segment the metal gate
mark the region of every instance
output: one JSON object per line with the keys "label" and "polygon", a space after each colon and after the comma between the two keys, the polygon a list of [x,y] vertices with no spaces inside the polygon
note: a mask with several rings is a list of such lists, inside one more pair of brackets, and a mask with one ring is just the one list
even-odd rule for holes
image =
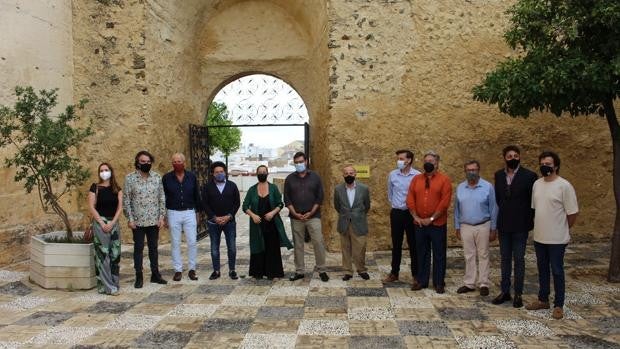
{"label": "metal gate", "polygon": [[[304,126],[304,151],[307,157],[310,158],[310,130],[308,122],[301,124],[270,124],[248,125],[225,125],[209,126],[189,124],[189,139],[190,149],[191,169],[196,175],[201,189],[207,183],[210,178],[210,167],[211,163],[209,149],[209,128],[230,127],[264,127],[287,126]],[[200,218],[200,222],[198,226],[198,233],[197,240],[199,241],[208,236],[207,217],[204,211],[199,214]]]}

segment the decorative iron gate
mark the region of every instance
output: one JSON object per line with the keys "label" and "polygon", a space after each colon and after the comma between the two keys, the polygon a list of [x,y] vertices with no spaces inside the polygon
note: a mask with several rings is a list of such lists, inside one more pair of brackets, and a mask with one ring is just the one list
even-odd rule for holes
{"label": "decorative iron gate", "polygon": [[[201,189],[207,182],[209,178],[210,155],[208,146],[209,142],[208,129],[206,126],[189,124],[189,136],[191,165],[191,169],[196,175]],[[207,219],[206,213],[203,211],[199,213],[200,221],[198,227],[197,239],[198,241],[208,236]]]}

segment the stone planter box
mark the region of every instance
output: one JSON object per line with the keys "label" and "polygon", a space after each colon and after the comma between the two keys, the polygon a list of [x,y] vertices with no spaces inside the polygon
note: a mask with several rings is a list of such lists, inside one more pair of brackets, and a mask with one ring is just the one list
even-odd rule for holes
{"label": "stone planter box", "polygon": [[[96,286],[94,255],[94,251],[93,244],[67,243],[49,243],[44,240],[45,237],[58,236],[64,236],[66,232],[53,232],[45,234],[32,236],[30,250],[30,280],[44,288],[51,289],[91,289]],[[80,236],[84,232],[74,232],[74,236]]]}

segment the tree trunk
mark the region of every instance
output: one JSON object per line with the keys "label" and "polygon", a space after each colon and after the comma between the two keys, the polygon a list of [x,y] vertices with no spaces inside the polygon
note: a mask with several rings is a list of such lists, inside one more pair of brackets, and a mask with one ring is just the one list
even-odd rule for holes
{"label": "tree trunk", "polygon": [[616,207],[615,218],[613,230],[610,262],[609,266],[608,277],[608,282],[620,282],[620,126],[617,119],[613,103],[613,98],[608,98],[603,104],[607,121],[609,126],[612,138],[613,156],[613,188]]}

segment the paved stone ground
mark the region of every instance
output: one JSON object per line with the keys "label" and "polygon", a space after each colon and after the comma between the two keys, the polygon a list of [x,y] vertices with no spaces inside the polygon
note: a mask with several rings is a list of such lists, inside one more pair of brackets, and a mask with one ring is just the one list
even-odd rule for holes
{"label": "paved stone ground", "polygon": [[[146,283],[144,288],[134,290],[131,245],[123,245],[121,273],[121,295],[116,297],[100,295],[94,290],[79,292],[45,290],[29,282],[26,264],[0,272],[0,348],[130,348],[228,348],[233,347],[256,348],[328,347],[375,348],[620,348],[620,286],[604,282],[609,253],[609,244],[570,245],[566,253],[567,275],[567,293],[566,318],[560,321],[551,319],[550,311],[533,312],[514,308],[510,304],[495,306],[489,303],[499,289],[498,248],[491,249],[493,262],[491,295],[483,298],[477,294],[457,295],[455,291],[461,284],[464,265],[461,249],[449,249],[448,254],[447,292],[441,296],[431,290],[409,291],[410,277],[401,271],[401,282],[383,286],[379,279],[389,270],[390,252],[367,253],[371,279],[366,282],[358,277],[343,283],[339,254],[328,254],[330,282],[322,283],[315,272],[296,282],[264,280],[257,282],[247,277],[234,281],[227,278],[227,269],[222,270],[223,277],[215,281],[208,280],[211,266],[208,238],[199,243],[199,281],[189,281],[185,272],[182,282],[171,281],[170,245],[161,246],[160,263],[164,277],[171,282],[166,286]],[[242,276],[248,272],[249,256],[246,216],[239,216],[237,270]],[[536,298],[537,278],[533,248],[528,246],[525,303]],[[282,250],[286,273],[294,270],[292,252]],[[307,244],[307,265],[314,265],[311,245]],[[226,252],[222,246],[222,261],[225,266]],[[145,271],[149,266],[145,255]],[[409,269],[406,261],[403,270]]]}

